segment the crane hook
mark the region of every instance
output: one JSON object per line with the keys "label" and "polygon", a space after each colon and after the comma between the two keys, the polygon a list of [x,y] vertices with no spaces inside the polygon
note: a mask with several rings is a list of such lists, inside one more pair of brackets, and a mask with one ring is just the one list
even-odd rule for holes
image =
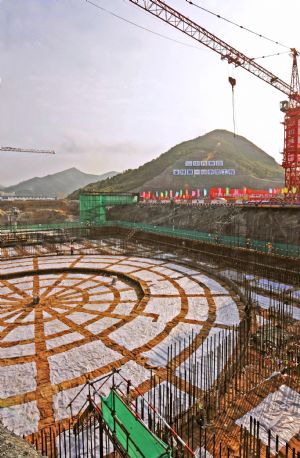
{"label": "crane hook", "polygon": [[228,78],[230,85],[231,83],[232,89],[233,91],[234,89],[235,84],[236,86],[236,79],[232,77],[229,76]]}
{"label": "crane hook", "polygon": [[236,84],[236,79],[230,76],[228,78],[230,85],[231,83],[232,91],[232,107],[233,117],[233,121],[234,137],[236,137],[236,132],[235,115],[235,111],[234,94],[234,88]]}

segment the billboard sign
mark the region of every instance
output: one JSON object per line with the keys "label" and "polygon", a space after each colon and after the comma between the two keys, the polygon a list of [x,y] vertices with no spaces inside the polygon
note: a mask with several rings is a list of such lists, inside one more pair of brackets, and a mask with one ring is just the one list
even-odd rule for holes
{"label": "billboard sign", "polygon": [[217,176],[224,175],[236,175],[236,170],[234,169],[224,168],[224,160],[206,160],[202,161],[198,160],[187,160],[183,163],[185,168],[179,169],[173,169],[173,176],[194,176],[219,175]]}
{"label": "billboard sign", "polygon": [[236,172],[235,169],[175,169],[173,170],[173,174],[174,176],[181,175],[186,175],[191,176],[196,175],[194,176],[205,175],[235,175]]}

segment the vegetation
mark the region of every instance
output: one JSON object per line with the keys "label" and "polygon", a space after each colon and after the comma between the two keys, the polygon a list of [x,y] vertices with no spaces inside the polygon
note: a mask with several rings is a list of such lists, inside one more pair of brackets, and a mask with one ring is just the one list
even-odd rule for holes
{"label": "vegetation", "polygon": [[[270,187],[283,186],[284,182],[284,175],[281,166],[270,156],[245,138],[240,136],[235,136],[226,130],[215,130],[207,134],[175,146],[157,158],[135,169],[130,169],[113,177],[87,186],[83,190],[106,191],[116,191],[114,192],[165,189],[179,189],[187,186],[191,188],[216,187],[223,187],[227,186],[239,188],[244,186],[259,189],[266,189]],[[173,169],[183,169],[185,160],[217,160],[224,160],[224,168],[236,170],[236,175],[232,176],[225,175],[221,176],[173,176]],[[80,190],[72,194],[71,198],[78,198]]]}
{"label": "vegetation", "polygon": [[71,168],[64,171],[42,177],[36,177],[22,182],[16,185],[8,187],[4,190],[7,192],[15,192],[16,195],[21,196],[38,196],[57,197],[61,198],[66,196],[80,187],[88,185],[90,183],[105,179],[108,177],[116,175],[118,172],[108,172],[102,175],[97,175],[87,174],[75,168]]}

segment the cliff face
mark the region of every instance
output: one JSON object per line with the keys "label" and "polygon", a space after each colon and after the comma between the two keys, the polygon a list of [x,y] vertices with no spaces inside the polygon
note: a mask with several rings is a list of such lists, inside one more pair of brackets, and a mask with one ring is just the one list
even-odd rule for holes
{"label": "cliff face", "polygon": [[209,207],[181,206],[160,205],[146,206],[135,206],[117,207],[113,208],[107,212],[108,219],[130,221],[151,224],[159,226],[168,226],[178,228],[196,230],[206,232],[220,232],[227,235],[244,235],[249,238],[261,240],[269,240],[275,242],[295,244],[300,244],[300,209],[270,208]]}

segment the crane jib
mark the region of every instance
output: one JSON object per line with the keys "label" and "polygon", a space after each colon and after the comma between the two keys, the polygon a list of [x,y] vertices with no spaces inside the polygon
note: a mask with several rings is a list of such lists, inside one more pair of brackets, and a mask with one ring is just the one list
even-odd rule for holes
{"label": "crane jib", "polygon": [[27,148],[9,147],[0,147],[0,151],[9,152],[24,152],[42,154],[55,154],[55,151],[53,150],[47,150],[35,149]]}
{"label": "crane jib", "polygon": [[[204,28],[176,10],[163,1],[159,0],[128,0],[132,3],[138,6],[194,39],[209,48],[220,54],[222,60],[226,60],[237,67],[243,68],[290,97],[293,92],[291,86],[251,59],[208,31]],[[299,100],[299,96],[293,94],[292,98]]]}
{"label": "crane jib", "polygon": [[216,52],[220,55],[222,60],[226,60],[230,64],[243,68],[249,72],[285,94],[289,100],[281,102],[281,111],[285,113],[284,126],[284,143],[283,160],[282,165],[285,171],[285,187],[283,191],[285,198],[299,202],[300,200],[300,82],[297,64],[297,57],[298,53],[295,48],[291,48],[293,60],[291,82],[290,84],[285,82],[260,65],[255,61],[237,50],[170,6],[165,1],[159,0],[129,0],[129,1],[197,41]]}

